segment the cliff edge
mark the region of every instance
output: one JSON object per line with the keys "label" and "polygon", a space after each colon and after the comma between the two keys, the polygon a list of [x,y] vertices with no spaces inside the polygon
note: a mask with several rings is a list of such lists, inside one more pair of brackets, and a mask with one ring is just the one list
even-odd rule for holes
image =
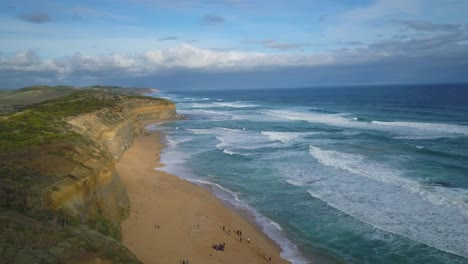
{"label": "cliff edge", "polygon": [[[128,263],[139,263],[132,254],[117,242],[120,238],[120,222],[127,216],[129,209],[129,201],[125,188],[115,170],[115,163],[132,143],[134,138],[144,133],[144,125],[148,123],[176,119],[176,109],[174,103],[163,99],[149,97],[112,94],[98,91],[78,91],[64,97],[28,106],[14,113],[0,117],[0,207],[2,211],[0,215],[0,255],[6,263],[19,263],[18,255],[34,260],[38,263],[45,261],[49,263],[62,262],[77,254],[85,258],[98,259],[105,261]],[[53,239],[52,247],[58,247],[58,252],[43,252],[42,245],[51,241],[48,234],[37,230],[57,229],[65,235]],[[17,247],[19,236],[13,235],[12,228],[19,225],[26,230],[31,241],[27,245],[26,252],[24,247]],[[120,252],[116,260],[106,250]],[[97,245],[89,248],[88,241],[96,241]],[[106,236],[97,235],[95,229]],[[46,243],[34,243],[39,239]],[[56,246],[65,243],[66,247]]]}

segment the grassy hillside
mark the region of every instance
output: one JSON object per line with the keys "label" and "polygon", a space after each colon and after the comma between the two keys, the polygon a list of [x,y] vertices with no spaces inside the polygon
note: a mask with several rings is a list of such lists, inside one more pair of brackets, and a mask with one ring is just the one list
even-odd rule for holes
{"label": "grassy hillside", "polygon": [[0,150],[4,151],[24,147],[31,145],[50,143],[54,140],[67,139],[78,135],[68,132],[64,129],[65,123],[64,118],[81,114],[93,112],[108,107],[112,107],[122,100],[122,97],[91,92],[76,92],[65,97],[44,102],[25,107],[19,112],[10,115],[0,119]]}
{"label": "grassy hillside", "polygon": [[114,94],[135,95],[139,95],[153,92],[153,89],[147,88],[127,88],[115,86],[108,86],[96,85],[94,86],[90,86],[81,88],[81,89],[86,90],[97,91],[110,93]]}
{"label": "grassy hillside", "polygon": [[69,95],[78,91],[89,91],[100,92],[123,95],[140,95],[154,91],[148,88],[127,88],[115,86],[103,86],[99,85],[79,88],[70,86],[39,86],[30,86],[15,90],[1,91],[0,94],[0,114],[7,114],[18,110],[25,106],[49,100],[60,98]]}
{"label": "grassy hillside", "polygon": [[53,87],[35,86],[0,94],[3,100],[15,98],[23,104],[11,109],[9,113],[0,117],[0,263],[68,263],[75,258],[83,258],[95,261],[99,259],[110,261],[110,263],[139,263],[137,259],[114,239],[119,239],[119,229],[104,218],[99,218],[83,223],[77,219],[58,212],[31,206],[31,203],[37,203],[37,198],[31,199],[31,197],[40,197],[40,191],[44,186],[68,176],[69,171],[78,166],[82,166],[81,161],[78,157],[85,157],[97,160],[109,160],[113,157],[86,136],[74,132],[66,121],[71,117],[91,113],[111,119],[122,120],[117,117],[122,109],[122,105],[135,106],[142,102],[157,102],[157,104],[170,104],[167,100],[137,95],[123,95],[116,92],[121,90],[111,87],[112,93],[102,92],[100,88],[86,89],[79,89],[71,87]]}
{"label": "grassy hillside", "polygon": [[21,214],[10,212],[1,212],[0,217],[0,263],[20,263],[35,264],[46,263],[51,264],[58,263],[119,263],[123,264],[132,263],[141,263],[129,250],[115,240],[78,223],[57,212],[29,212]]}
{"label": "grassy hillside", "polygon": [[65,86],[57,86],[53,87],[47,86],[31,86],[20,89],[8,91],[3,91],[0,95],[0,113],[7,113],[12,112],[16,110],[25,105],[28,105],[52,99],[58,98],[69,95],[77,90],[77,88]]}

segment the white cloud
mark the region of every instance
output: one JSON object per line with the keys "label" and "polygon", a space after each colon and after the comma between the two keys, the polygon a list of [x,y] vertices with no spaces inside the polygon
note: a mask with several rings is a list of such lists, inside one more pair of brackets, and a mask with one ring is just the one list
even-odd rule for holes
{"label": "white cloud", "polygon": [[42,59],[36,55],[33,51],[24,51],[16,53],[14,56],[6,56],[0,57],[0,70],[30,71],[41,72],[54,72],[64,74],[74,72],[95,72],[117,70],[121,70],[129,73],[140,74],[150,74],[163,70],[175,68],[182,69],[191,69],[217,71],[234,70],[240,71],[254,68],[294,66],[319,65],[326,64],[332,62],[331,58],[326,55],[309,55],[252,53],[236,51],[219,51],[199,48],[188,45],[181,45],[173,48],[162,50],[151,50],[142,54],[130,55],[124,54],[92,55],[86,55],[79,53],[60,59],[54,60]]}
{"label": "white cloud", "polygon": [[21,71],[44,72],[50,72],[65,73],[70,70],[67,68],[62,66],[53,60],[42,59],[34,52],[29,50],[27,51],[22,51],[17,53],[13,56],[0,56],[0,71]]}
{"label": "white cloud", "polygon": [[[7,76],[14,74],[18,76],[30,76],[34,75],[51,76],[56,79],[77,78],[99,78],[105,76],[131,77],[150,76],[156,74],[185,70],[207,72],[246,72],[295,67],[333,65],[352,65],[389,60],[403,60],[409,58],[418,58],[420,62],[431,61],[438,61],[442,59],[449,59],[453,61],[464,61],[468,56],[468,47],[466,43],[468,39],[468,32],[461,31],[454,34],[438,33],[432,36],[427,36],[398,39],[384,39],[366,44],[354,45],[344,49],[334,49],[320,54],[300,53],[291,53],[269,54],[269,53],[205,49],[186,44],[167,49],[155,49],[140,53],[113,53],[102,55],[94,55],[79,53],[58,59],[44,59],[40,57],[33,51],[22,51],[10,56],[0,54],[0,75]],[[431,28],[438,28],[445,25],[435,24],[430,24]]]}

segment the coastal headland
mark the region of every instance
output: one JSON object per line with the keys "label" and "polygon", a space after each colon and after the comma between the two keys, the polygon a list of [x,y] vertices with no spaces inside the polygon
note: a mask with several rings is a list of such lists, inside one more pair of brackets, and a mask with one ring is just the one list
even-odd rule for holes
{"label": "coastal headland", "polygon": [[289,263],[279,257],[280,248],[240,215],[229,209],[206,190],[175,176],[153,170],[159,166],[158,157],[163,145],[159,134],[146,135],[145,124],[178,119],[175,104],[167,100],[139,95],[151,91],[143,88],[137,90],[105,86],[95,86],[86,88],[36,86],[0,93],[0,199],[0,263],[182,263],[187,260],[193,263]]}

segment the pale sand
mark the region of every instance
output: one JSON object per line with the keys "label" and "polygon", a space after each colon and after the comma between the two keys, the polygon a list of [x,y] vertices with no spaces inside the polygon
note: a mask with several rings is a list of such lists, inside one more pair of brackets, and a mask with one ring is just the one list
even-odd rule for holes
{"label": "pale sand", "polygon": [[[255,228],[251,223],[225,205],[205,189],[175,176],[153,169],[164,165],[159,162],[159,153],[164,146],[161,142],[158,133],[147,136],[137,138],[131,148],[127,150],[116,166],[118,172],[127,189],[131,204],[131,212],[129,218],[122,223],[123,243],[145,264],[157,263],[168,264],[178,264],[185,260],[192,264],[227,263],[239,264],[262,263],[290,263],[280,257],[280,248],[263,233]],[[211,246],[222,242],[226,245],[224,251],[215,251]],[[242,243],[235,231],[242,230]],[[251,243],[246,243],[249,237]],[[270,256],[272,261],[267,261]],[[225,225],[225,231],[221,228]]]}

